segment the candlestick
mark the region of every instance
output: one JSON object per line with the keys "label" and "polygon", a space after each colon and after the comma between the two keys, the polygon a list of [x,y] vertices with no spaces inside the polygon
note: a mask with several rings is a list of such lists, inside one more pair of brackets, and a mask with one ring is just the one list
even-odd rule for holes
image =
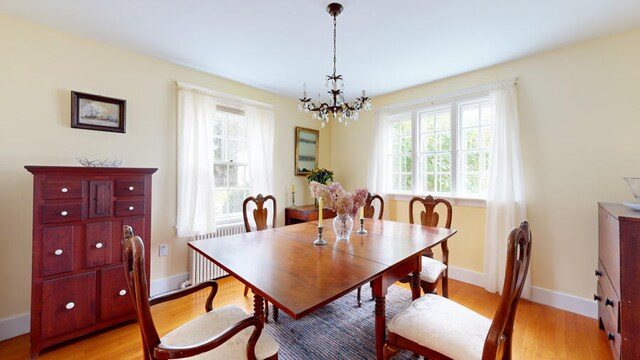
{"label": "candlestick", "polygon": [[359,212],[360,214],[360,219],[363,219],[364,217],[364,207],[365,206],[361,207]]}
{"label": "candlestick", "polygon": [[294,184],[292,184],[291,187],[291,192],[293,193],[295,191],[294,188]]}
{"label": "candlestick", "polygon": [[364,229],[364,218],[361,217],[360,220],[360,229],[355,233],[360,234],[365,234],[369,233]]}
{"label": "candlestick", "polygon": [[318,198],[319,204],[319,217],[318,226],[321,227],[323,226],[323,201],[322,197],[320,197]]}
{"label": "candlestick", "polygon": [[295,208],[296,207],[295,204],[295,193],[293,190],[291,193],[291,199],[292,203],[291,207]]}
{"label": "candlestick", "polygon": [[318,238],[312,243],[315,245],[321,246],[327,244],[325,240],[322,237],[323,226],[318,226]]}

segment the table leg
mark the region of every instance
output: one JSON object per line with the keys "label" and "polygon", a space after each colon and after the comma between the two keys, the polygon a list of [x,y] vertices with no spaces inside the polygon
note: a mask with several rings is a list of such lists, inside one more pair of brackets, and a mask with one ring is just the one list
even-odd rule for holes
{"label": "table leg", "polygon": [[264,299],[263,297],[259,295],[254,293],[254,316],[256,317],[264,323],[265,322],[264,307]]}
{"label": "table leg", "polygon": [[387,287],[383,285],[383,277],[380,277],[372,282],[372,286],[375,299],[375,329],[376,351],[376,359],[380,360],[383,359],[383,352],[386,339],[386,299]]}
{"label": "table leg", "polygon": [[412,295],[412,299],[415,300],[419,298],[421,294],[420,281],[420,272],[418,271],[413,271],[412,275],[411,284]]}

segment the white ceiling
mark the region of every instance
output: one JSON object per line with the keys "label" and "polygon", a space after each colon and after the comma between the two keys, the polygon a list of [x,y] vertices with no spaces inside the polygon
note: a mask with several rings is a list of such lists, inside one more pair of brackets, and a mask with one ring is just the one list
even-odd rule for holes
{"label": "white ceiling", "polygon": [[[337,71],[344,76],[348,100],[364,89],[374,96],[489,66],[543,51],[633,28],[640,27],[640,0],[342,0],[345,10],[338,18]],[[324,11],[330,1],[320,0],[9,0],[0,0],[0,13],[26,19],[71,33],[205,71],[219,76],[292,97],[299,97],[305,81],[312,95],[324,89],[324,76],[332,71],[332,18]]]}

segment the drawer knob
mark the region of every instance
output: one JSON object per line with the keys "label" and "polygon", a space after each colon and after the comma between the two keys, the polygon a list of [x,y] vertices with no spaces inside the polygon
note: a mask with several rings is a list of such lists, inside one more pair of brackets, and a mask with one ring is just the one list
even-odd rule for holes
{"label": "drawer knob", "polygon": [[124,289],[123,289],[119,291],[119,295],[122,296],[126,295],[127,293],[128,292]]}
{"label": "drawer knob", "polygon": [[133,191],[134,190],[134,186],[129,186],[128,189],[129,191]]}
{"label": "drawer knob", "polygon": [[95,246],[98,250],[99,249],[103,247],[103,243],[99,242],[95,244]]}
{"label": "drawer knob", "polygon": [[56,249],[54,252],[54,253],[56,256],[60,256],[63,252],[63,250],[61,249]]}
{"label": "drawer knob", "polygon": [[605,304],[606,306],[610,306],[612,307],[614,306],[614,302],[610,299],[609,298],[605,298]]}
{"label": "drawer knob", "polygon": [[129,206],[128,209],[129,211],[133,211],[134,210],[134,206]]}
{"label": "drawer knob", "polygon": [[62,194],[63,193],[67,193],[68,192],[68,188],[64,187],[61,189]]}
{"label": "drawer knob", "polygon": [[62,216],[67,216],[68,214],[68,212],[67,211],[63,211],[59,214]]}
{"label": "drawer knob", "polygon": [[597,270],[595,270],[595,276],[598,276],[599,277],[603,275],[601,271]]}
{"label": "drawer knob", "polygon": [[596,294],[594,294],[593,297],[594,300],[599,302],[600,301],[602,300],[601,297]]}
{"label": "drawer knob", "polygon": [[70,302],[66,304],[65,307],[68,310],[70,310],[74,308],[75,307],[75,303],[74,302]]}
{"label": "drawer knob", "polygon": [[609,332],[608,331],[607,336],[608,340],[616,342],[615,341],[615,335],[613,333]]}

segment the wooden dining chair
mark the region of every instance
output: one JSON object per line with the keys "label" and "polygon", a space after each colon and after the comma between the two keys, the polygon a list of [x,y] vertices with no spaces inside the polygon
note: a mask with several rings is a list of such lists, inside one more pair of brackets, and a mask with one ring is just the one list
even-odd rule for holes
{"label": "wooden dining chair", "polygon": [[[435,292],[440,280],[443,297],[448,297],[448,263],[449,253],[447,240],[444,240],[440,245],[442,252],[442,262],[433,258],[433,253],[430,248],[423,254],[422,263],[422,270],[420,274],[420,284],[425,294]],[[409,222],[414,225],[414,205],[417,203],[423,204],[425,210],[420,212],[420,221],[423,226],[437,227],[442,226],[450,230],[452,219],[452,207],[450,202],[445,199],[440,198],[436,199],[429,195],[424,198],[418,197],[412,198],[409,203]],[[444,205],[443,214],[446,214],[446,219],[442,225],[440,222],[441,214],[438,212]],[[403,282],[411,282],[411,275],[407,276],[399,281]],[[437,208],[439,204],[443,205]]]}
{"label": "wooden dining chair", "polygon": [[[252,196],[247,198],[243,201],[242,210],[245,228],[246,232],[250,232],[253,230],[258,231],[267,229],[269,216],[267,207],[265,206],[270,200],[272,203],[272,217],[271,221],[272,227],[275,227],[276,221],[276,201],[275,197],[271,195],[264,196],[259,194],[255,197]],[[251,216],[255,223],[255,227],[252,227],[249,219],[248,210],[250,204],[254,204],[255,208],[252,212]],[[273,317],[274,321],[278,321],[279,311],[275,304],[273,307]],[[268,319],[269,315],[269,303],[265,298],[265,319]],[[244,292],[244,296],[247,296],[249,287],[245,285]]]}
{"label": "wooden dining chair", "polygon": [[[378,205],[379,209],[377,219],[382,221],[384,210],[384,200],[381,196],[377,194],[373,194],[369,193],[366,200],[364,207],[363,214],[364,218],[373,218],[375,214],[376,210],[374,201],[378,200]],[[357,292],[357,306],[361,308],[361,287],[358,287]],[[372,299],[373,297],[373,290],[372,292]]]}
{"label": "wooden dining chair", "polygon": [[[125,225],[122,243],[122,252],[124,263],[124,271],[142,335],[144,360],[185,358],[198,355],[198,359],[208,360],[219,359],[278,359],[279,345],[269,334],[263,332],[263,323],[258,318],[251,316],[235,305],[228,305],[214,310],[212,304],[218,289],[218,284],[212,280],[151,298],[148,297],[148,287],[145,268],[144,245],[140,237],[134,235],[130,226]],[[151,306],[197,292],[206,288],[211,288],[211,292],[206,300],[205,313],[173,330],[160,338],[153,320]]]}
{"label": "wooden dining chair", "polygon": [[507,248],[507,258],[505,276],[500,303],[493,319],[487,318],[449,299],[429,293],[414,301],[409,307],[392,318],[388,323],[389,337],[385,344],[383,354],[384,359],[388,359],[401,349],[406,349],[430,359],[511,359],[511,354],[515,317],[518,304],[529,268],[531,248],[531,235],[528,222],[524,221],[509,233]]}

